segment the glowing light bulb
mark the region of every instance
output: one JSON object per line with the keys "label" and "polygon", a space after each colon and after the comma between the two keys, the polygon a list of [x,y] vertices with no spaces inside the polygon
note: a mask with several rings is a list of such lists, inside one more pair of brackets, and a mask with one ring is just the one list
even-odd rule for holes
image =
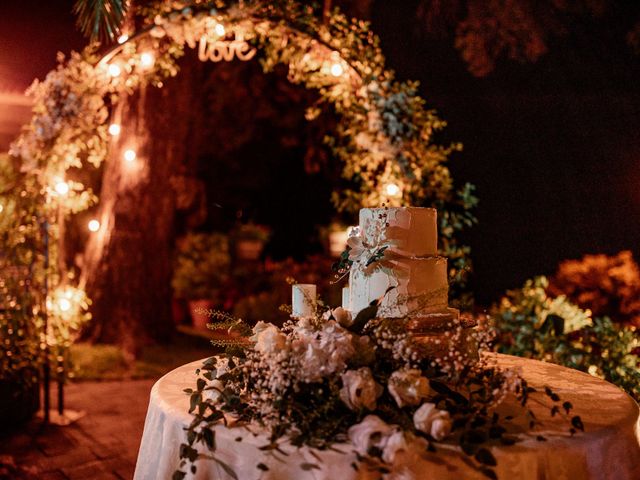
{"label": "glowing light bulb", "polygon": [[70,301],[66,298],[61,298],[58,302],[59,307],[62,312],[66,312],[70,310],[72,305]]}
{"label": "glowing light bulb", "polygon": [[219,36],[221,37],[225,35],[226,31],[224,25],[220,23],[217,23],[214,28],[215,33]]}
{"label": "glowing light bulb", "polygon": [[108,67],[107,71],[110,77],[118,77],[121,73],[121,67],[115,64],[110,64]]}
{"label": "glowing light bulb", "polygon": [[108,132],[110,135],[115,136],[119,135],[121,132],[121,127],[119,124],[113,123],[108,128]]}
{"label": "glowing light bulb", "polygon": [[117,40],[118,44],[122,44],[126,42],[129,38],[130,37],[126,34],[123,34],[119,36]]}
{"label": "glowing light bulb", "polygon": [[333,63],[330,68],[330,70],[331,74],[335,77],[339,77],[344,74],[344,70],[343,66],[339,63]]}
{"label": "glowing light bulb", "polygon": [[148,67],[146,68],[153,66],[153,65],[155,61],[154,57],[151,53],[147,52],[146,52],[142,54],[140,58],[140,62],[143,67]]}
{"label": "glowing light bulb", "polygon": [[131,163],[135,160],[137,156],[135,151],[133,149],[129,149],[125,151],[123,156],[125,161]]}
{"label": "glowing light bulb", "polygon": [[400,189],[397,184],[390,183],[385,186],[385,190],[386,194],[393,197],[398,195],[400,193]]}
{"label": "glowing light bulb", "polygon": [[100,222],[96,219],[92,219],[88,222],[87,226],[89,231],[93,232],[97,232],[99,230],[100,226]]}
{"label": "glowing light bulb", "polygon": [[66,195],[69,191],[69,186],[66,182],[62,181],[58,181],[55,185],[54,188],[57,193],[61,195]]}
{"label": "glowing light bulb", "polygon": [[0,212],[1,214],[4,209],[4,206],[0,203]]}

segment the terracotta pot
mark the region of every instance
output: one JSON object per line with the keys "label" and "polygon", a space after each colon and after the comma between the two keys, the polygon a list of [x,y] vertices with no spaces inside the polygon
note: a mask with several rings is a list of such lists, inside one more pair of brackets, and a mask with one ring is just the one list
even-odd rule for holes
{"label": "terracotta pot", "polygon": [[246,239],[239,239],[236,244],[236,254],[238,259],[243,260],[258,260],[260,257],[264,248],[264,242],[260,240]]}
{"label": "terracotta pot", "polygon": [[197,300],[189,300],[189,310],[192,321],[193,327],[200,329],[207,329],[207,323],[211,323],[212,321],[209,316],[203,313],[198,312],[195,310],[202,309],[211,309],[214,305],[211,300],[203,299]]}

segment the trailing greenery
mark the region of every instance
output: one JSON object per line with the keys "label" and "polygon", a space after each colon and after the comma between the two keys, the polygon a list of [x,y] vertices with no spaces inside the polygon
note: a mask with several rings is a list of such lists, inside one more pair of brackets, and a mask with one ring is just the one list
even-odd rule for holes
{"label": "trailing greenery", "polygon": [[640,343],[635,327],[617,325],[605,317],[593,318],[590,311],[581,309],[569,301],[563,295],[553,298],[547,294],[548,280],[544,277],[537,277],[526,282],[523,288],[507,292],[506,296],[491,311],[491,319],[498,332],[495,348],[499,352],[547,361],[577,369],[605,379],[621,387],[636,399],[640,399],[640,358],[637,354]]}

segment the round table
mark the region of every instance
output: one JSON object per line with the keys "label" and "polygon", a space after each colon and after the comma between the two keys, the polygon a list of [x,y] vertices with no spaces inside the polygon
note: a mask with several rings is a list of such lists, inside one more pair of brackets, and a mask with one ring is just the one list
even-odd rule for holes
{"label": "round table", "polygon": [[[547,407],[531,402],[530,406],[544,424],[533,433],[522,433],[523,440],[512,446],[496,446],[491,449],[498,461],[496,471],[499,479],[568,479],[640,479],[640,422],[638,406],[630,397],[612,384],[586,374],[548,363],[502,355],[490,354],[500,367],[518,367],[524,378],[534,387],[550,386],[564,400],[572,402],[575,414],[581,416],[586,430],[570,438],[567,423],[557,417],[551,420]],[[257,448],[268,443],[256,428],[237,427],[228,429],[222,425],[216,428],[216,456],[232,467],[239,479],[283,480],[288,479],[338,480],[380,478],[362,468],[356,471],[351,465],[355,458],[349,445],[336,445],[337,451],[320,451],[284,446],[288,456],[267,454]],[[178,368],[164,376],[153,386],[135,473],[134,480],[169,480],[179,464],[179,445],[185,441],[185,427],[193,419],[188,412],[188,397],[182,389],[194,387],[197,378],[195,371],[203,362],[197,361]],[[393,473],[384,478],[480,479],[485,477],[468,465],[456,446],[444,446],[437,455],[423,453],[416,457],[403,459],[402,464],[394,464]],[[197,473],[186,477],[197,479],[231,479],[215,462],[203,459],[196,461]],[[513,401],[508,400],[499,407],[506,414],[508,410],[518,411]],[[302,464],[314,464],[320,468],[305,469]],[[265,471],[256,468],[260,462],[270,469]],[[536,440],[537,435],[543,435],[547,441]]]}

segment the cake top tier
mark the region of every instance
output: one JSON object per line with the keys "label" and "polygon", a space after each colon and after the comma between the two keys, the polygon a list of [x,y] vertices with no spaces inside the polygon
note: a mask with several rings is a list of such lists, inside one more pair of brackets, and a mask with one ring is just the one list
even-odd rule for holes
{"label": "cake top tier", "polygon": [[390,207],[388,208],[365,208],[360,210],[359,224],[363,241],[370,245],[377,245],[383,243],[389,243],[389,251],[400,255],[414,257],[437,255],[437,211],[432,208],[408,207]]}

